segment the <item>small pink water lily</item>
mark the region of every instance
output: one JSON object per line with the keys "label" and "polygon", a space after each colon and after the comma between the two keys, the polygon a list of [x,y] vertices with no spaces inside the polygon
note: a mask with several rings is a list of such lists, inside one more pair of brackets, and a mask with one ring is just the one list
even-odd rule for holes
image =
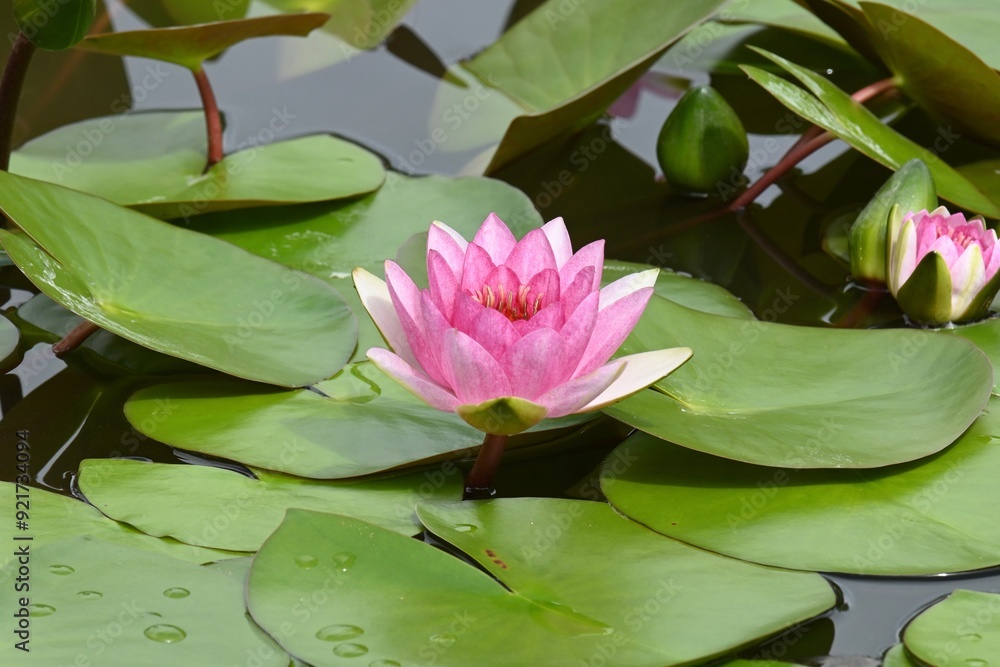
{"label": "small pink water lily", "polygon": [[930,212],[923,210],[902,215],[897,208],[891,213],[887,235],[887,273],[889,288],[903,309],[912,319],[925,324],[935,325],[979,319],[985,316],[1000,286],[1000,251],[997,247],[997,233],[986,228],[983,219],[978,216],[967,221],[962,213],[951,214],[944,206]]}
{"label": "small pink water lily", "polygon": [[599,240],[573,253],[568,232],[560,217],[518,240],[495,214],[489,215],[471,243],[445,224],[435,221],[429,231],[427,257],[429,289],[420,290],[395,261],[385,262],[386,282],[359,267],[353,277],[362,302],[393,351],[377,348],[368,349],[368,358],[407,389],[438,410],[457,412],[467,423],[488,434],[503,436],[520,433],[546,418],[599,409],[650,385],[681,365],[692,353],[687,347],[635,354],[608,361],[638,321],[652,293],[657,269],[627,276],[600,290],[604,242]]}

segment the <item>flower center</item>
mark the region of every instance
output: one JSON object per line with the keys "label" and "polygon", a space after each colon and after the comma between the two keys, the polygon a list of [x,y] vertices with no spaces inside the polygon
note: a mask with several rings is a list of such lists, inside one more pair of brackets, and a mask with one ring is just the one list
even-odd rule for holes
{"label": "flower center", "polygon": [[956,245],[964,249],[968,248],[970,244],[975,243],[981,245],[977,236],[973,234],[969,234],[964,231],[950,229],[945,226],[940,226],[938,230],[939,235],[945,236],[949,236]]}
{"label": "flower center", "polygon": [[488,308],[495,309],[512,321],[529,319],[539,311],[544,297],[543,293],[532,295],[529,286],[525,285],[520,286],[516,291],[508,291],[502,283],[494,287],[487,285],[472,293],[472,298],[477,302]]}

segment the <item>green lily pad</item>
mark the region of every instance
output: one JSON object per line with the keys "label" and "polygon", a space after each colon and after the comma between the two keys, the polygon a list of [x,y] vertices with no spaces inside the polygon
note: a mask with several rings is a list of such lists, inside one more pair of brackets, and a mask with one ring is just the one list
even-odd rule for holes
{"label": "green lily pad", "polygon": [[[152,375],[186,373],[203,373],[206,369],[190,362],[154,351],[104,330],[100,330],[88,338],[78,349],[77,355],[83,357],[94,368],[115,373],[125,371],[141,375]],[[34,329],[33,334],[48,344],[56,344],[83,322],[83,318],[64,308],[44,294],[37,294],[18,308],[15,316],[20,327]]]}
{"label": "green lily pad", "polygon": [[[606,414],[665,440],[711,454],[762,465],[808,468],[869,468],[913,460],[938,452],[960,436],[985,406],[993,385],[992,367],[984,354],[968,342],[930,332],[906,330],[831,330],[725,318],[694,311],[654,295],[638,325],[619,351],[620,355],[683,345],[695,350],[691,360],[656,385],[604,410]],[[798,297],[789,291],[778,292],[775,307],[786,308]]]}
{"label": "green lily pad", "polygon": [[805,667],[797,663],[791,663],[771,660],[745,659],[739,659],[719,664],[717,667]]}
{"label": "green lily pad", "polygon": [[146,347],[244,378],[286,386],[305,386],[330,376],[342,367],[353,351],[356,339],[355,317],[334,290],[317,279],[254,256],[221,241],[161,222],[91,195],[0,172],[0,209],[26,233],[0,232],[0,240],[16,264],[46,294],[65,307],[105,329]]}
{"label": "green lily pad", "polygon": [[804,118],[830,132],[870,158],[892,169],[897,169],[912,158],[920,158],[926,163],[932,174],[940,196],[966,209],[993,217],[1000,217],[1000,207],[972,183],[933,152],[907,139],[885,124],[862,105],[855,102],[848,95],[826,79],[776,55],[758,50],[763,55],[784,68],[808,88],[808,92],[784,79],[759,68],[748,66],[742,68],[749,76],[787,107]]}
{"label": "green lily pad", "polygon": [[942,601],[932,606],[914,618],[904,630],[903,639],[906,651],[914,658],[913,662],[938,667],[961,665],[968,667],[984,667],[992,662],[1000,653],[1000,616],[996,613],[1000,606],[1000,594],[957,589]]}
{"label": "green lily pad", "polygon": [[993,393],[1000,396],[1000,373],[995,370],[1000,367],[1000,319],[992,319],[965,326],[941,330],[944,333],[953,334],[971,341],[989,357],[994,367],[994,387]]}
{"label": "green lily pad", "polygon": [[[366,658],[404,664],[420,660],[444,666],[535,664],[576,667],[599,655],[610,664],[659,667],[690,664],[725,654],[825,611],[836,602],[828,583],[816,575],[774,571],[715,556],[659,536],[615,514],[606,504],[572,500],[512,499],[480,503],[422,504],[417,512],[430,529],[476,560],[500,581],[436,548],[346,517],[293,509],[255,558],[248,583],[248,604],[253,617],[274,635],[296,604],[318,590],[334,601],[320,608],[300,632],[280,640],[292,653],[319,667],[339,664],[344,651],[366,652]],[[294,563],[304,555],[319,559],[318,567],[303,570]]]}
{"label": "green lily pad", "polygon": [[[453,413],[445,413],[429,407],[366,361],[351,365],[329,381],[317,383],[316,388],[326,396],[311,390],[277,391],[243,382],[221,381],[186,382],[152,386],[136,392],[125,404],[125,415],[141,433],[144,424],[153,425],[155,439],[174,446],[237,461],[248,465],[315,479],[347,478],[456,456],[482,444],[482,435]],[[532,433],[573,425],[591,419],[594,415],[576,415],[540,423]],[[513,437],[512,447],[519,439],[532,443],[541,435]]]}
{"label": "green lily pad", "polygon": [[330,15],[325,29],[358,49],[371,49],[381,44],[402,20],[417,0],[263,0],[267,4],[282,11],[321,11]]}
{"label": "green lily pad", "polygon": [[17,649],[12,637],[0,647],[0,658],[5,664],[50,667],[55,665],[98,664],[104,667],[134,667],[138,665],[241,665],[251,656],[258,667],[287,667],[290,658],[246,616],[242,583],[231,577],[186,562],[89,537],[79,537],[50,543],[38,542],[30,545],[30,591],[25,591],[23,600],[17,595],[4,595],[0,607],[5,618],[15,618],[22,608],[28,610],[26,652]]}
{"label": "green lily pad", "polygon": [[345,514],[410,536],[423,531],[412,509],[418,501],[461,497],[462,477],[452,466],[452,474],[429,480],[433,475],[415,474],[372,480],[345,482],[322,482],[253,468],[256,480],[234,471],[205,466],[157,464],[121,459],[89,459],[80,464],[79,488],[93,504],[105,514],[156,537],[169,536],[184,543],[234,551],[256,551],[281,522],[287,509],[292,507]]}
{"label": "green lily pad", "polygon": [[[91,505],[75,499],[33,487],[29,487],[28,529],[22,534],[31,536],[35,545],[52,544],[64,539],[85,536],[105,542],[162,555],[198,564],[242,555],[220,550],[187,545],[169,538],[160,539],[149,536],[127,525],[109,519]],[[25,487],[14,483],[0,482],[0,493],[13,500],[0,506],[0,518],[5,526],[14,527],[17,509],[13,501],[18,493],[25,494]],[[6,551],[0,560],[0,570],[6,571],[9,563],[13,560],[13,554]]]}
{"label": "green lily pad", "polygon": [[205,0],[130,0],[128,6],[130,10],[138,15],[149,25],[156,28],[180,25],[194,25],[232,19],[244,18],[251,3],[250,0],[224,0],[224,2],[205,2]]}
{"label": "green lily pad", "polygon": [[[756,319],[747,306],[734,295],[718,285],[686,276],[661,268],[654,286],[655,293],[664,298],[691,309],[711,314],[747,320]],[[602,285],[606,285],[625,276],[654,268],[646,264],[611,260],[605,262],[602,275]]]}
{"label": "green lily pad", "polygon": [[20,30],[34,45],[47,50],[62,50],[74,46],[86,36],[95,18],[97,5],[95,0],[13,0],[13,10],[15,19]]}
{"label": "green lily pad", "polygon": [[883,658],[883,667],[922,667],[911,660],[907,654],[903,644],[898,644],[890,649]]}
{"label": "green lily pad", "polygon": [[[1000,147],[1000,130],[990,109],[1000,106],[1000,74],[965,47],[931,25],[912,15],[888,5],[864,2],[860,4],[870,24],[870,33],[885,62],[896,76],[907,95],[923,107],[946,122],[954,124],[958,132]],[[885,28],[900,23],[901,28],[890,30]]]}
{"label": "green lily pad", "polygon": [[[12,173],[58,184],[95,195],[159,218],[190,217],[214,211],[338,199],[370,193],[381,186],[386,174],[379,158],[358,145],[326,135],[314,135],[257,146],[241,147],[203,174],[207,144],[204,115],[194,112],[151,112],[92,119],[69,125],[32,140],[13,153],[11,160]],[[275,108],[275,128],[286,127],[294,115]]]}
{"label": "green lily pad", "polygon": [[638,0],[625,7],[618,3],[567,3],[562,0],[548,0],[518,22],[498,40],[465,64],[485,85],[498,90],[521,105],[528,113],[512,121],[486,172],[492,172],[554,137],[583,127],[595,120],[651,66],[667,48],[723,4],[722,0],[698,0],[666,4],[652,0]]}
{"label": "green lily pad", "polygon": [[997,495],[995,480],[1000,471],[1000,399],[993,399],[986,411],[954,445],[935,456],[914,462],[872,470],[802,470],[760,467],[703,454],[640,434],[631,437],[609,458],[609,462],[626,462],[604,470],[602,489],[612,504],[626,515],[659,532],[709,550],[758,563],[797,569],[873,575],[918,575],[975,570],[1000,564],[1000,504],[985,501]]}
{"label": "green lily pad", "polygon": [[[915,2],[908,0],[888,0],[885,4],[898,10],[898,14],[889,15],[887,22],[876,25],[880,32],[891,33],[907,33],[911,26],[907,23],[908,16],[912,15],[933,26],[970,50],[994,69],[1000,69],[1000,48],[995,37],[1000,27],[1000,18],[993,0],[922,0]],[[822,20],[835,30],[859,52],[871,57],[873,62],[878,62],[879,58],[870,24],[860,8],[864,4],[858,0],[804,0],[806,5]],[[799,23],[792,28],[811,30],[812,26]],[[828,37],[827,31],[823,30],[817,34],[821,37]]]}
{"label": "green lily pad", "polygon": [[238,19],[187,26],[116,32],[88,36],[76,46],[81,49],[119,56],[134,56],[170,62],[196,71],[200,69],[204,61],[243,41],[253,38],[271,36],[305,36],[325,23],[329,17],[324,13],[310,13],[279,15]]}

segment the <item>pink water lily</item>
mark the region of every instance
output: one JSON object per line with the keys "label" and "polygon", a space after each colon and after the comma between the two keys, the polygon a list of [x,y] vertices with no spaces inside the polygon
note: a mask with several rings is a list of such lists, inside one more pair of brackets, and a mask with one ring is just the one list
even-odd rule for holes
{"label": "pink water lily", "polygon": [[445,224],[435,221],[429,231],[427,257],[429,288],[421,290],[394,261],[385,262],[385,282],[363,269],[356,269],[353,276],[360,298],[392,350],[368,349],[368,358],[407,389],[437,409],[454,412],[484,433],[507,436],[526,430],[546,418],[599,409],[652,384],[682,364],[692,353],[687,347],[635,354],[608,361],[637,322],[653,292],[656,269],[628,276],[600,289],[603,260],[603,240],[591,243],[574,254],[566,227],[559,217],[518,240],[495,214],[489,215],[471,243]]}
{"label": "pink water lily", "polygon": [[1000,286],[1000,250],[997,246],[997,233],[986,228],[982,219],[977,217],[967,221],[962,213],[951,214],[944,206],[930,212],[923,210],[902,215],[897,209],[891,216],[887,233],[887,273],[889,288],[907,314],[918,322],[934,325],[978,319],[985,316]]}

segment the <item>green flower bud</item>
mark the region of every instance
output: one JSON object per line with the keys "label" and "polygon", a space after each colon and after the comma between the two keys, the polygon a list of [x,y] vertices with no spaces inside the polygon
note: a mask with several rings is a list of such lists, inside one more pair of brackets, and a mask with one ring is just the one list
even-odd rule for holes
{"label": "green flower bud", "polygon": [[698,86],[687,91],[665,121],[657,140],[657,157],[666,179],[673,187],[684,191],[704,193],[716,191],[721,181],[729,185],[733,171],[741,174],[747,162],[749,151],[747,135],[737,115],[722,96],[709,86]]}
{"label": "green flower bud", "polygon": [[931,211],[937,208],[937,196],[934,182],[928,167],[919,159],[913,159],[904,164],[884,184],[861,212],[851,228],[849,237],[851,272],[856,280],[881,283],[886,283],[886,237],[890,211],[898,205],[900,216],[922,210]]}

